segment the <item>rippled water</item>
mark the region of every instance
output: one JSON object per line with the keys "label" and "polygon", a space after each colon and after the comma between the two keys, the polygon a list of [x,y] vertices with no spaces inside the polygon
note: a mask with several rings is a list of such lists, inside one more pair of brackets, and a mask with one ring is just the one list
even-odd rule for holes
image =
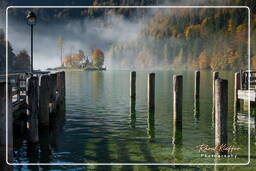
{"label": "rippled water", "polygon": [[[217,161],[213,158],[204,158],[200,156],[197,146],[201,144],[207,144],[214,147],[214,130],[212,122],[212,73],[207,71],[201,73],[200,105],[199,116],[195,117],[194,103],[193,99],[194,79],[194,72],[180,72],[183,76],[183,120],[182,139],[178,145],[171,144],[173,140],[172,107],[172,80],[173,72],[163,71],[156,72],[156,94],[155,127],[148,126],[147,93],[147,75],[149,72],[137,72],[137,95],[135,112],[131,111],[131,106],[129,94],[130,76],[128,71],[108,71],[100,72],[96,71],[86,72],[72,72],[66,72],[66,120],[62,130],[50,135],[50,152],[48,155],[39,157],[37,162],[64,163],[211,163]],[[238,158],[220,159],[216,162],[241,163],[247,163],[248,145],[248,125],[246,124],[247,114],[238,114],[246,119],[243,121],[233,122],[233,72],[221,72],[220,76],[228,80],[229,93],[228,120],[228,144],[242,149],[232,154],[238,154]],[[26,140],[15,149],[15,162],[31,162],[27,153]],[[209,152],[206,154],[213,154]]]}

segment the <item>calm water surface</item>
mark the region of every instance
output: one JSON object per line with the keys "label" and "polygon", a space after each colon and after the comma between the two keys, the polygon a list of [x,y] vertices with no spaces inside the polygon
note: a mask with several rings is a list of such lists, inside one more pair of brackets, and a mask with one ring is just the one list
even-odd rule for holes
{"label": "calm water surface", "polygon": [[[200,93],[200,109],[195,111],[193,98],[194,80],[194,72],[178,72],[183,75],[183,118],[182,139],[178,139],[173,134],[173,126],[172,121],[173,117],[172,92],[172,76],[177,73],[165,71],[156,72],[156,94],[155,125],[149,124],[148,120],[147,99],[147,74],[150,72],[137,72],[137,95],[135,111],[131,109],[131,104],[129,94],[130,77],[129,71],[79,72],[66,72],[66,106],[65,111],[66,119],[62,129],[58,129],[42,142],[49,143],[48,148],[41,148],[38,154],[33,154],[39,156],[36,162],[65,163],[210,163],[215,162],[224,163],[247,163],[248,159],[248,125],[246,121],[247,117],[246,111],[238,116],[246,119],[235,122],[233,118],[234,114],[233,109],[233,72],[221,72],[220,76],[225,79],[228,79],[229,94],[228,117],[228,144],[242,149],[231,153],[238,156],[236,158],[224,159],[206,158],[200,156],[204,153],[199,152],[197,146],[203,144],[214,146],[214,128],[212,122],[212,76],[211,72],[201,72]],[[17,145],[15,149],[15,162],[32,162],[29,155],[26,140],[23,140],[21,144]],[[178,143],[173,145],[172,141],[176,138]],[[213,154],[211,151],[205,154]],[[43,150],[49,149],[48,153]]]}

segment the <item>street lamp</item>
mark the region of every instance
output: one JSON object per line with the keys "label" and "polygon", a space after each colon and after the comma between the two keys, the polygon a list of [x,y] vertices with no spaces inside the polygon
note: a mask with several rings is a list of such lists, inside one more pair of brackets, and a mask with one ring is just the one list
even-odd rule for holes
{"label": "street lamp", "polygon": [[36,16],[34,12],[30,11],[29,11],[26,18],[27,18],[27,24],[31,26],[31,52],[30,67],[30,72],[33,73],[33,27],[36,23]]}

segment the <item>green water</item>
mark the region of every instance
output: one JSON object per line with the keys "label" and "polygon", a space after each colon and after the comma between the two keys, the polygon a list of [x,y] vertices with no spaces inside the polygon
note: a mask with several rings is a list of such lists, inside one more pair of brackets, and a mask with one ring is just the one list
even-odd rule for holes
{"label": "green water", "polygon": [[[206,144],[212,147],[214,146],[214,129],[212,121],[212,73],[208,71],[201,72],[200,93],[200,105],[199,109],[195,110],[193,97],[194,81],[194,72],[181,72],[177,73],[165,71],[156,71],[156,98],[155,96],[156,107],[154,115],[154,121],[148,119],[149,113],[147,107],[147,74],[150,72],[140,71],[137,72],[137,95],[135,109],[131,109],[131,104],[129,95],[130,79],[129,71],[80,72],[75,71],[73,72],[66,72],[66,106],[65,110],[66,120],[62,129],[55,134],[50,135],[50,141],[48,141],[51,151],[46,155],[40,155],[44,150],[39,151],[39,158],[33,162],[66,163],[163,163],[167,164],[176,163],[182,164],[189,163],[234,163],[246,164],[248,161],[248,124],[246,121],[248,117],[247,112],[239,112],[239,118],[246,118],[242,120],[234,121],[233,98],[233,72],[220,72],[220,77],[228,80],[228,144],[242,149],[231,153],[238,158],[224,158],[218,159],[201,157],[201,154],[214,154],[214,152],[209,152],[203,153],[199,151],[197,145]],[[183,74],[183,112],[182,137],[173,134],[172,76],[175,74]],[[130,166],[91,166],[87,167],[83,166],[72,167],[73,170],[93,169],[100,170],[117,170],[121,169],[126,170],[163,170],[173,168],[196,170],[205,166],[175,166],[168,167],[152,166],[148,167]],[[26,140],[23,140],[23,144],[15,148],[15,162],[27,163],[31,162],[26,146]],[[252,125],[251,141],[251,148],[255,149],[255,138],[254,125]],[[230,166],[224,168],[232,170],[236,168],[248,170],[248,166]],[[225,166],[219,166],[214,169],[223,169]],[[256,160],[253,152],[251,161]],[[56,166],[56,170],[66,167]],[[214,168],[214,166],[207,166],[208,170]],[[176,139],[176,145],[172,142]],[[24,170],[28,167],[22,167]],[[46,166],[46,170],[50,168]]]}

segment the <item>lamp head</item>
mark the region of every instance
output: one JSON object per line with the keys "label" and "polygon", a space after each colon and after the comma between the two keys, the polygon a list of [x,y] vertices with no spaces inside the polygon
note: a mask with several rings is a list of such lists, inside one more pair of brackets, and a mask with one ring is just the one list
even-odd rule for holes
{"label": "lamp head", "polygon": [[29,11],[26,18],[27,18],[27,21],[28,25],[35,25],[36,23],[36,16],[34,12],[30,11]]}

